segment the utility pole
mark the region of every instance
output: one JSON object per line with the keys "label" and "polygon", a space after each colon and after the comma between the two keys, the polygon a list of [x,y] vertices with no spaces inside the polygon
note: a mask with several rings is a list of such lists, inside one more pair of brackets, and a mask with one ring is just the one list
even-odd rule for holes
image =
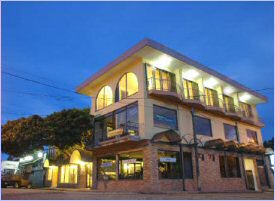
{"label": "utility pole", "polygon": [[192,120],[193,130],[194,146],[195,157],[196,167],[196,171],[197,181],[198,191],[201,191],[201,187],[200,174],[199,162],[198,155],[198,149],[197,144],[198,146],[197,139],[197,138],[195,130],[194,115],[194,107],[192,107],[191,112]]}

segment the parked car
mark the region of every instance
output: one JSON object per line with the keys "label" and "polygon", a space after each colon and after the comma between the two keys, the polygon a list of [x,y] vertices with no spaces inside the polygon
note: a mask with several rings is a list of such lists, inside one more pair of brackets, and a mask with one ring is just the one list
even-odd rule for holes
{"label": "parked car", "polygon": [[19,173],[13,174],[6,174],[2,175],[1,180],[1,184],[2,188],[6,188],[8,186],[13,186],[14,188],[18,188],[22,187],[31,188],[32,186],[32,185],[29,179],[29,174],[23,173],[17,172]]}

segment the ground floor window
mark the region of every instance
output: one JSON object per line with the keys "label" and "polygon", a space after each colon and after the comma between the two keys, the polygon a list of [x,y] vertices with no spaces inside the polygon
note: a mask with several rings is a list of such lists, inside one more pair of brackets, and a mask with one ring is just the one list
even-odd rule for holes
{"label": "ground floor window", "polygon": [[143,155],[142,151],[137,151],[139,152],[133,152],[120,154],[119,157],[119,179],[143,179]]}
{"label": "ground floor window", "polygon": [[232,156],[221,156],[219,157],[220,167],[221,177],[229,178],[236,177],[241,177],[239,161],[238,157]]}
{"label": "ground floor window", "polygon": [[110,156],[108,156],[102,157],[98,159],[98,179],[101,180],[112,180],[116,179],[116,156],[114,155]]}
{"label": "ground floor window", "polygon": [[179,156],[179,152],[167,151],[158,151],[158,159],[159,179],[179,179],[180,177],[180,165]]}
{"label": "ground floor window", "polygon": [[73,164],[69,164],[67,165],[62,165],[61,168],[60,179],[60,183],[68,183],[75,184],[77,183],[78,171],[78,166]]}
{"label": "ground floor window", "polygon": [[51,168],[50,166],[48,169],[47,179],[48,181],[52,180],[53,170],[52,166]]}

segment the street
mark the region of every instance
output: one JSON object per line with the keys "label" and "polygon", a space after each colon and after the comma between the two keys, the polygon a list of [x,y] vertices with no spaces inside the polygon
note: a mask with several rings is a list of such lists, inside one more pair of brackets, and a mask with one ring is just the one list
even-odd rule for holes
{"label": "street", "polygon": [[139,193],[117,192],[102,192],[87,190],[69,190],[57,189],[53,190],[43,189],[18,189],[8,188],[6,189],[2,189],[2,199],[5,200],[77,200],[124,200],[129,199],[136,200],[140,199],[145,200],[182,200],[182,199],[189,200],[273,200],[274,196],[274,192],[270,192],[258,193],[254,192],[240,193],[205,193],[183,192],[168,193],[152,194]]}

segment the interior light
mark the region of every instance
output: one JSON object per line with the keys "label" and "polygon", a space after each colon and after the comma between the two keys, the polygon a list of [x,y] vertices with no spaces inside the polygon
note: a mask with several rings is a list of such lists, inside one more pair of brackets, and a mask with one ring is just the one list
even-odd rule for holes
{"label": "interior light", "polygon": [[170,64],[172,60],[171,58],[165,55],[163,55],[159,57],[155,63],[156,66],[159,67],[167,67],[169,64],[170,66]]}
{"label": "interior light", "polygon": [[250,99],[251,97],[252,96],[246,93],[244,94],[240,97],[241,102],[242,101],[246,101]]}
{"label": "interior light", "polygon": [[233,93],[234,89],[232,87],[228,86],[229,87],[224,88],[224,92],[225,94],[229,94]]}
{"label": "interior light", "polygon": [[214,78],[210,77],[212,78],[210,78],[204,82],[204,85],[207,87],[211,87],[209,88],[213,87],[218,84],[218,81]]}
{"label": "interior light", "polygon": [[40,158],[44,157],[43,156],[43,153],[42,152],[38,152],[37,156]]}
{"label": "interior light", "polygon": [[199,74],[199,72],[193,69],[188,70],[187,72],[183,73],[183,77],[187,79],[192,80],[196,78]]}
{"label": "interior light", "polygon": [[20,160],[20,162],[24,162],[24,158],[20,158],[19,162]]}

